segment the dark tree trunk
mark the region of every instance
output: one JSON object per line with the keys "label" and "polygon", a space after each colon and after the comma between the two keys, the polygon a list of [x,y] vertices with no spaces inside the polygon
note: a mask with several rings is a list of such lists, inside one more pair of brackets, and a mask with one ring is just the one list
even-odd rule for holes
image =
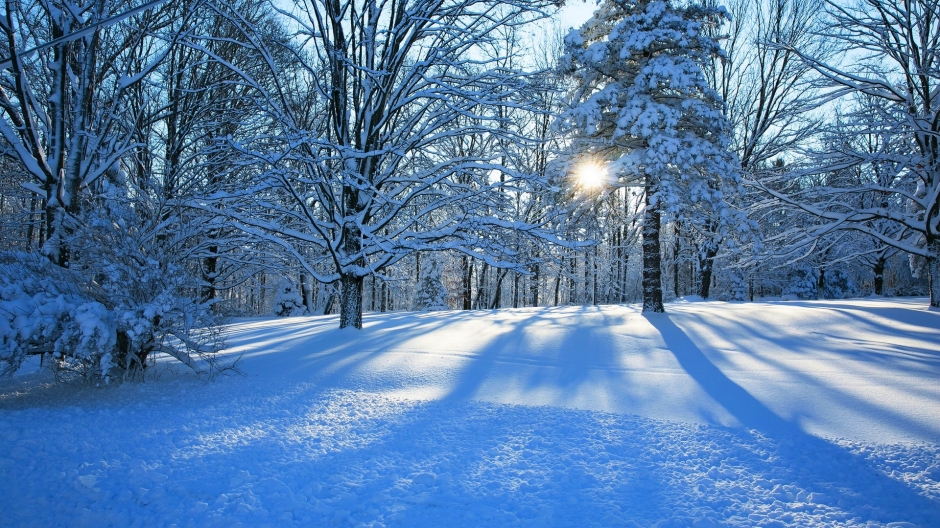
{"label": "dark tree trunk", "polygon": [[554,289],[554,293],[553,306],[558,306],[559,302],[559,296],[561,277],[561,271],[560,269],[556,279]]}
{"label": "dark tree trunk", "polygon": [[471,257],[465,256],[463,258],[465,271],[463,279],[463,310],[469,310],[472,308],[472,285],[473,265],[473,261]]}
{"label": "dark tree trunk", "polygon": [[478,278],[478,284],[477,295],[474,304],[477,309],[485,308],[487,305],[485,301],[486,299],[485,295],[487,287],[486,280],[487,273],[489,266],[487,262],[484,262]]}
{"label": "dark tree trunk", "polygon": [[505,276],[507,273],[509,271],[504,269],[497,272],[497,277],[494,297],[490,306],[490,309],[496,309],[501,308],[501,286]]}
{"label": "dark tree trunk", "polygon": [[539,297],[540,291],[540,265],[535,263],[533,276],[531,280],[530,286],[531,290],[531,306],[538,307],[540,301]]}
{"label": "dark tree trunk", "polygon": [[358,277],[351,273],[344,273],[341,277],[341,296],[340,319],[340,328],[352,327],[358,329],[362,329],[362,291],[363,277]]}
{"label": "dark tree trunk", "polygon": [[306,275],[303,271],[299,275],[300,295],[301,293],[302,301],[306,309],[309,315],[311,309],[309,301],[309,289],[306,283]]}
{"label": "dark tree trunk", "polygon": [[576,258],[573,254],[569,259],[569,279],[568,283],[569,295],[568,304],[572,305],[576,303],[576,286],[577,288],[576,281]]}
{"label": "dark tree trunk", "polygon": [[675,297],[679,298],[679,272],[680,268],[679,266],[680,234],[680,226],[678,222],[674,222],[674,234],[673,257],[673,267],[674,271],[673,278],[673,292]]}
{"label": "dark tree trunk", "polygon": [[884,256],[880,255],[873,266],[874,280],[874,294],[879,296],[883,295],[884,277],[884,272],[886,264],[886,260]]}
{"label": "dark tree trunk", "polygon": [[201,297],[203,302],[207,302],[215,299],[216,295],[215,283],[218,273],[218,257],[214,256],[218,251],[218,246],[212,246],[207,249],[213,256],[203,258],[203,283]]}
{"label": "dark tree trunk", "polygon": [[932,236],[927,236],[927,249],[930,256],[926,258],[926,263],[928,274],[928,282],[930,294],[930,306],[935,309],[940,309],[940,237]]}
{"label": "dark tree trunk", "polygon": [[718,251],[717,244],[709,243],[705,249],[704,254],[699,253],[699,268],[700,272],[699,277],[700,281],[699,294],[703,299],[708,299],[710,295],[710,289],[712,280],[714,259]]}
{"label": "dark tree trunk", "polygon": [[825,277],[825,268],[820,268],[818,277],[817,278],[817,286],[816,299],[824,299]]}
{"label": "dark tree trunk", "polygon": [[383,280],[381,284],[380,303],[380,310],[383,314],[388,310],[388,292],[387,283]]}
{"label": "dark tree trunk", "polygon": [[598,267],[598,249],[596,245],[595,248],[593,258],[593,274],[592,281],[593,279],[592,290],[592,304],[596,305],[600,304],[599,293],[598,274],[599,270]]}
{"label": "dark tree trunk", "polygon": [[647,175],[644,217],[642,231],[643,240],[642,244],[643,252],[643,277],[642,281],[643,291],[643,312],[665,313],[662,297],[661,270],[661,255],[660,232],[661,215],[658,204],[655,206],[651,205],[651,194],[655,192]]}

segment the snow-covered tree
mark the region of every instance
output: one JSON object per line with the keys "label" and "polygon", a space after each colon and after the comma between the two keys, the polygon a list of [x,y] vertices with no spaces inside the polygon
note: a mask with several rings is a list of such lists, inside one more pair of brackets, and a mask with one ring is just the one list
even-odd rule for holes
{"label": "snow-covered tree", "polygon": [[[525,142],[527,138],[507,126],[505,108],[528,105],[532,75],[503,67],[502,56],[493,54],[487,45],[504,29],[539,17],[550,2],[539,0],[503,2],[470,0],[381,2],[375,0],[333,1],[304,0],[287,9],[281,2],[270,3],[297,33],[279,44],[263,38],[258,28],[223,8],[219,10],[242,29],[241,41],[257,50],[257,60],[268,68],[272,82],[266,84],[247,72],[242,82],[254,89],[253,98],[277,129],[231,145],[259,168],[260,178],[250,190],[214,195],[210,204],[241,228],[298,259],[320,283],[339,281],[342,296],[340,326],[361,327],[363,280],[418,251],[456,250],[502,268],[524,266],[505,233],[551,238],[542,225],[522,222],[512,217],[507,188],[538,185],[531,176],[500,163],[499,141]],[[460,153],[448,150],[456,138],[477,138],[476,149]],[[295,60],[288,64],[278,64],[273,50],[288,50]]]}
{"label": "snow-covered tree", "polygon": [[416,288],[413,305],[414,311],[432,311],[445,310],[449,309],[447,301],[448,297],[448,293],[442,281],[442,271],[439,263],[437,259],[432,258],[423,271]]}
{"label": "snow-covered tree", "polygon": [[212,374],[225,367],[216,360],[216,353],[225,345],[220,333],[221,321],[208,304],[192,297],[198,291],[199,279],[189,273],[179,253],[200,230],[175,218],[173,208],[149,190],[129,185],[123,172],[111,170],[92,197],[85,196],[87,214],[65,219],[69,235],[62,240],[71,250],[70,266],[60,267],[39,254],[0,253],[0,373],[15,371],[27,354],[49,354],[59,372],[76,372],[88,380],[119,381],[140,376],[154,353],[166,353],[200,373]]}
{"label": "snow-covered tree", "polygon": [[284,279],[279,286],[272,310],[274,315],[281,317],[286,317],[306,315],[307,311],[304,304],[304,300],[297,288],[293,285],[289,279]]}
{"label": "snow-covered tree", "polygon": [[[572,96],[572,108],[565,115],[566,124],[580,136],[576,146],[608,161],[622,185],[641,185],[645,191],[645,209],[643,223],[643,311],[662,312],[660,226],[662,213],[682,221],[686,228],[721,234],[736,215],[726,206],[725,195],[738,189],[738,162],[729,149],[729,126],[719,94],[709,87],[703,69],[708,62],[722,53],[717,41],[707,35],[705,28],[720,24],[726,14],[720,9],[699,5],[679,7],[667,1],[604,0],[591,20],[566,38],[566,56],[562,66],[575,78],[576,88]],[[712,221],[721,227],[705,229]]]}
{"label": "snow-covered tree", "polygon": [[[887,245],[924,259],[929,285],[931,307],[940,308],[940,99],[937,95],[940,88],[940,3],[935,0],[859,0],[852,2],[828,1],[826,10],[829,21],[824,36],[839,45],[843,53],[835,60],[827,61],[793,45],[783,47],[794,52],[825,79],[826,100],[854,97],[847,102],[849,121],[842,119],[843,134],[850,131],[861,137],[880,137],[872,150],[868,141],[848,141],[811,152],[806,165],[760,187],[764,193],[788,207],[798,208],[818,220],[811,234],[821,237],[838,230],[857,230]],[[806,185],[807,178],[863,165],[884,170],[865,170],[872,177],[860,182],[844,180],[829,181],[822,185]],[[879,197],[875,200],[858,199],[863,195]]]}
{"label": "snow-covered tree", "polygon": [[[148,16],[128,18],[118,15],[134,12],[138,5],[130,0],[107,0],[85,1],[53,0],[46,2],[7,2],[0,20],[4,61],[0,70],[0,134],[12,155],[31,179],[23,183],[41,198],[45,205],[46,254],[62,266],[70,260],[69,249],[63,242],[63,219],[80,212],[82,192],[100,178],[124,157],[142,147],[134,130],[140,118],[129,104],[131,88],[139,84],[160,64],[169,45],[166,41],[150,38],[169,21],[168,10],[153,10]],[[30,48],[39,48],[33,53],[23,53]]]}

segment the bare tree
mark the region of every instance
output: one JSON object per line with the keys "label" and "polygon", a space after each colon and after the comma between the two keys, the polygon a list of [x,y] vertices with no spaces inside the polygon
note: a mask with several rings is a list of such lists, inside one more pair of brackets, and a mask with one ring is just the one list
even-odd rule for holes
{"label": "bare tree", "polygon": [[[932,307],[940,307],[940,98],[940,3],[936,0],[903,0],[899,2],[876,0],[860,0],[853,3],[829,2],[826,9],[829,22],[822,36],[840,43],[843,50],[842,61],[828,61],[795,46],[782,46],[792,52],[824,78],[824,101],[857,95],[851,123],[842,122],[842,127],[861,135],[876,135],[882,138],[877,149],[859,148],[864,142],[850,142],[811,153],[811,166],[787,174],[785,181],[764,182],[760,187],[767,195],[785,204],[796,207],[819,220],[812,233],[819,237],[838,230],[857,230],[888,245],[925,259]],[[806,185],[808,177],[860,165],[883,168],[882,176],[869,179],[860,185],[835,181],[820,185]],[[884,200],[858,200],[858,195],[882,195]]]}
{"label": "bare tree", "polygon": [[[253,75],[243,75],[243,82],[253,87],[259,106],[277,127],[277,135],[260,135],[235,147],[259,166],[260,179],[252,189],[218,198],[215,203],[236,225],[296,257],[320,283],[340,282],[341,297],[340,326],[362,327],[362,280],[418,251],[456,250],[500,268],[524,267],[503,231],[551,239],[543,225],[521,222],[512,217],[508,188],[532,184],[532,177],[502,163],[499,145],[506,142],[524,143],[529,140],[507,125],[505,109],[528,105],[532,75],[504,67],[501,55],[490,53],[497,31],[538,18],[550,3],[537,0],[499,2],[468,0],[436,1],[359,0],[361,1],[297,1],[290,10],[271,3],[296,33],[277,47],[292,53],[293,63],[280,66],[273,58],[273,43],[262,40],[256,27],[220,5],[218,10],[243,29],[242,40],[254,49],[271,73],[272,84],[263,86]],[[456,157],[444,147],[455,138],[473,135],[483,138],[482,148]]]}

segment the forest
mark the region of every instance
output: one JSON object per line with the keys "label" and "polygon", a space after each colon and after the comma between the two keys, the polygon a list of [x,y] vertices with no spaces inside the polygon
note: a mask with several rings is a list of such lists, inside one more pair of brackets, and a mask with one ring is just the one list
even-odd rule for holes
{"label": "forest", "polygon": [[339,314],[339,327],[363,328],[363,312],[451,310],[641,303],[645,312],[668,312],[668,301],[690,297],[722,301],[837,299],[868,296],[929,296],[930,308],[940,308],[940,2],[936,0],[729,0],[723,7],[714,1],[606,0],[583,5],[595,14],[579,28],[564,28],[554,17],[560,3],[546,0],[150,0],[6,0],[0,20],[0,374],[13,372],[30,356],[42,354],[64,375],[105,381],[138,377],[155,354],[165,353],[194,368],[225,369],[214,357],[225,345],[222,326],[234,316]]}

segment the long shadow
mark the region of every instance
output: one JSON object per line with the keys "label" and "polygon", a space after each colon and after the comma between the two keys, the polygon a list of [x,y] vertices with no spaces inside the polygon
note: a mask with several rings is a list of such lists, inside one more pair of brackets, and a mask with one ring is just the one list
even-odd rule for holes
{"label": "long shadow", "polygon": [[[889,407],[840,389],[786,363],[772,354],[750,354],[751,359],[759,361],[782,373],[787,373],[791,379],[828,395],[837,401],[840,406],[851,409],[869,419],[876,419],[883,424],[920,438],[937,439],[937,431],[926,427],[908,415],[893,411]],[[839,354],[858,362],[878,366],[886,375],[892,372],[922,376],[937,372],[940,355],[929,350],[912,347],[902,351],[900,346],[887,342],[871,343],[866,346],[882,345],[887,353],[847,346],[840,348]],[[711,314],[707,318],[697,313],[682,314],[683,320],[694,321],[697,326],[714,328],[716,324],[731,335],[744,336],[759,343],[750,345],[751,350],[761,350],[768,346],[772,349],[786,343],[788,351],[809,354],[817,353],[819,349],[819,338],[813,334],[787,335],[767,335],[767,328],[757,328],[754,322]],[[934,392],[917,391],[909,386],[903,389],[913,395],[928,398],[936,396]],[[857,324],[859,328],[868,328],[872,321],[860,320]]]}
{"label": "long shadow", "polygon": [[[915,507],[929,520],[926,525],[940,525],[940,504],[921,496],[904,484],[879,474],[873,477],[870,469],[862,459],[840,447],[805,432],[797,425],[779,416],[717,368],[682,330],[672,322],[668,314],[643,314],[659,332],[667,347],[688,375],[714,400],[746,428],[752,429],[779,445],[796,446],[797,450],[788,456],[794,456],[801,451],[811,452],[828,460],[828,470],[819,475],[844,496],[867,501],[879,511],[902,510]],[[791,464],[789,470],[796,470]]]}
{"label": "long shadow", "polygon": [[775,432],[796,433],[800,430],[793,424],[783,419],[728,377],[708,359],[680,328],[673,323],[668,314],[644,314],[648,321],[660,334],[665,344],[688,375],[715,401],[727,411],[743,426],[766,432]]}

